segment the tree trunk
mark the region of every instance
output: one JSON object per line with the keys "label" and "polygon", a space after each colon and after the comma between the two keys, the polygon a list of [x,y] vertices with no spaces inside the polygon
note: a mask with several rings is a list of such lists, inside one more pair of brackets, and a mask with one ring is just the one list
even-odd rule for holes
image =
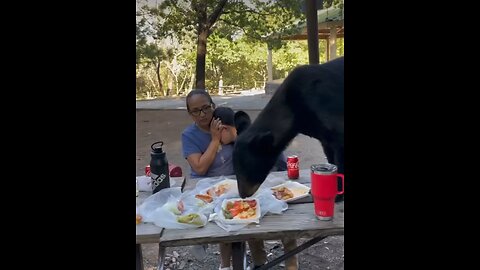
{"label": "tree trunk", "polygon": [[[173,64],[167,64],[167,67],[170,72],[171,76],[168,78],[170,78],[168,82],[168,92],[169,94],[173,94],[174,87],[174,83],[177,90],[176,91],[178,94],[178,86],[179,88],[178,81],[178,77],[174,72],[171,66],[173,66]],[[173,82],[172,80],[173,78]]]}
{"label": "tree trunk", "polygon": [[177,95],[179,95],[179,92],[183,89],[188,76],[188,73],[186,73],[181,83],[180,87],[177,87]]}
{"label": "tree trunk", "polygon": [[268,81],[272,81],[273,79],[273,69],[272,50],[268,44],[267,45],[267,65]]}
{"label": "tree trunk", "polygon": [[164,87],[163,96],[167,96],[168,94],[168,84],[169,76],[168,71],[167,73],[164,78],[166,78],[163,80],[167,82],[167,86],[165,89]]}
{"label": "tree trunk", "polygon": [[152,92],[152,97],[156,95],[154,94],[158,91],[155,91],[157,86],[156,86],[155,82],[152,78],[152,76],[150,76],[150,72],[149,74],[146,74],[147,78],[148,78],[152,85],[152,90],[149,92]]}
{"label": "tree trunk", "polygon": [[222,13],[224,7],[229,0],[221,0],[210,15],[211,16],[207,17],[207,1],[203,0],[204,1],[192,1],[193,10],[197,13],[198,26],[197,30],[198,36],[197,50],[196,69],[196,83],[195,85],[197,89],[205,89],[205,68],[207,48],[207,39],[211,28],[215,23],[219,17]]}
{"label": "tree trunk", "polygon": [[200,29],[199,28],[198,42],[197,46],[196,69],[196,79],[195,88],[198,89],[205,89],[205,77],[206,59],[207,47],[208,29],[204,28]]}
{"label": "tree trunk", "polygon": [[170,96],[173,92],[173,83],[174,77],[171,75],[168,76],[167,91],[167,96]]}
{"label": "tree trunk", "polygon": [[191,74],[190,82],[189,86],[188,91],[189,92],[193,89],[195,80],[195,72],[194,74],[193,69],[190,74]]}
{"label": "tree trunk", "polygon": [[156,65],[156,74],[159,86],[159,90],[161,94],[163,92],[163,88],[162,81],[160,75],[160,63],[159,61]]}

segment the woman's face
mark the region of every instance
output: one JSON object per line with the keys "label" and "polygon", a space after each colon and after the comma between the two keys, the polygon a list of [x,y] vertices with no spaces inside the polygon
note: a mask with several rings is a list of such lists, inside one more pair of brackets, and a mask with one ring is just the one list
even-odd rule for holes
{"label": "woman's face", "polygon": [[199,125],[203,127],[208,127],[212,119],[213,115],[214,105],[210,103],[208,98],[206,96],[199,94],[190,97],[188,101],[189,112],[195,122]]}
{"label": "woman's face", "polygon": [[222,130],[221,135],[221,143],[224,144],[228,144],[234,141],[236,141],[235,140],[237,136],[237,132],[236,128],[231,126],[225,125]]}

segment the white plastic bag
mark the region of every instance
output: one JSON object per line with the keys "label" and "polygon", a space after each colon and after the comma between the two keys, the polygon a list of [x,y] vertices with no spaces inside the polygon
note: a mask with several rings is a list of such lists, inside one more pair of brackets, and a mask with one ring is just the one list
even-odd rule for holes
{"label": "white plastic bag", "polygon": [[[219,226],[227,231],[236,231],[241,229],[249,224],[225,224],[223,214],[220,217],[222,203],[226,199],[235,198],[239,198],[238,187],[236,181],[224,176],[219,177],[205,178],[197,183],[195,189],[181,193],[181,187],[163,189],[147,198],[137,210],[142,216],[144,222],[152,222],[157,226],[169,229],[183,229],[194,228],[203,226],[209,221],[213,221]],[[266,181],[252,197],[258,199],[261,212],[259,220],[267,213],[280,214],[288,208],[287,203],[274,197],[270,188],[274,186],[285,182],[285,179],[281,177],[267,177]],[[205,194],[211,188],[223,183],[229,183],[229,189],[222,194],[213,196],[212,202],[208,203],[194,197],[198,194]],[[178,222],[178,217],[196,213],[198,223],[195,225],[182,223]],[[179,216],[178,206],[178,202],[182,202],[184,209]]]}
{"label": "white plastic bag", "polygon": [[199,194],[199,190],[195,189],[194,190],[188,191],[182,194],[180,198],[184,205],[185,209],[190,209],[190,210],[202,213],[207,216],[213,211],[215,205],[216,204],[212,203],[209,204],[195,197],[196,194]]}
{"label": "white plastic bag", "polygon": [[[189,229],[193,228],[202,227],[208,222],[206,216],[201,213],[196,213],[189,211],[185,212],[180,215],[176,215],[165,207],[160,207],[155,210],[150,216],[150,220],[146,220],[153,222],[157,226],[162,227],[168,229]],[[195,222],[191,224],[187,223],[182,223],[178,221],[180,217],[181,218],[190,215],[196,215]]]}
{"label": "white plastic bag", "polygon": [[139,211],[145,221],[149,220],[150,215],[158,208],[165,204],[171,196],[174,197],[180,197],[181,192],[180,188],[165,188],[167,189],[163,189],[156,193],[151,195],[143,201],[143,202],[139,207]]}
{"label": "white plastic bag", "polygon": [[288,180],[285,174],[285,176],[278,176],[271,174],[269,174],[259,188],[259,190],[264,189],[270,188],[284,183],[288,181]]}
{"label": "white plastic bag", "polygon": [[[183,211],[180,211],[177,206],[181,198],[181,187],[175,187],[173,188],[165,188],[147,198],[139,207],[139,212],[142,216],[144,222],[152,222],[157,226],[169,229],[186,229],[200,227],[204,226],[207,222],[207,217],[203,214],[195,209],[188,209],[184,207]],[[183,218],[191,214],[195,216],[194,223],[185,223],[179,222],[179,219]]]}
{"label": "white plastic bag", "polygon": [[[181,197],[186,209],[193,209],[198,212],[204,213],[207,216],[212,213],[216,205],[221,202],[224,198],[229,198],[233,197],[238,196],[238,188],[236,180],[230,179],[221,175],[220,177],[205,178],[199,181],[194,189],[189,191],[184,192]],[[229,188],[226,192],[218,196],[216,195],[212,197],[212,202],[208,203],[195,197],[195,195],[201,194],[205,195],[210,188],[214,188],[223,184],[227,184]]]}

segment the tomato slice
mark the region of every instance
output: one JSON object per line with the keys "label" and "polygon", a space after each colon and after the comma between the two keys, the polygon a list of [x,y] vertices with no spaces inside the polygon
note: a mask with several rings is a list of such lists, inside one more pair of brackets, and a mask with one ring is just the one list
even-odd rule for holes
{"label": "tomato slice", "polygon": [[241,209],[242,207],[241,201],[235,201],[233,204],[233,208],[237,208]]}
{"label": "tomato slice", "polygon": [[246,201],[251,208],[255,208],[257,203],[256,202],[255,200],[248,200],[250,201]]}
{"label": "tomato slice", "polygon": [[233,217],[234,217],[240,213],[241,211],[242,213],[242,209],[241,208],[237,208],[236,207],[229,209],[229,211],[232,216]]}

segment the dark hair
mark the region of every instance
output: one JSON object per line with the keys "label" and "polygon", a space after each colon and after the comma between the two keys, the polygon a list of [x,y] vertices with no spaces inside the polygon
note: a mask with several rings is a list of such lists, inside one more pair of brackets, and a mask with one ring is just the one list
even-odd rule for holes
{"label": "dark hair", "polygon": [[246,112],[240,110],[235,113],[234,118],[235,126],[237,130],[237,134],[239,135],[251,125],[251,120],[249,116]]}
{"label": "dark hair", "polygon": [[208,99],[210,103],[215,105],[215,104],[212,99],[210,95],[205,90],[201,89],[194,89],[187,95],[186,100],[186,106],[188,111],[189,111],[189,107],[188,102],[190,98],[191,97],[198,94],[203,95]]}
{"label": "dark hair", "polygon": [[219,118],[224,125],[235,126],[234,117],[234,112],[231,108],[227,107],[218,107],[214,110],[213,114],[213,118]]}

